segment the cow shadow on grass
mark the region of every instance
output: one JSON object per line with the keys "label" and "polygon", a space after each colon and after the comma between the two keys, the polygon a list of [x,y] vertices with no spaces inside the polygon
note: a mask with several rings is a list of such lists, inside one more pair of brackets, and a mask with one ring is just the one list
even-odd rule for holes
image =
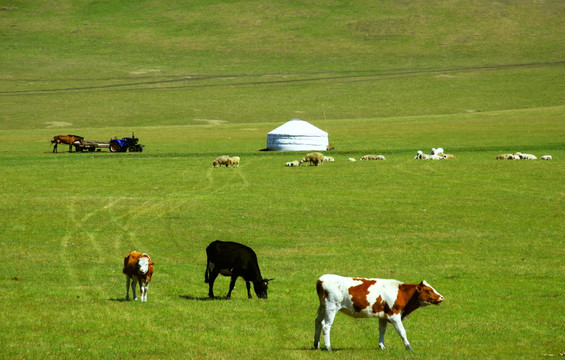
{"label": "cow shadow on grass", "polygon": [[296,348],[291,348],[291,350],[305,351],[308,352],[316,352],[332,353],[344,351],[351,351],[356,349],[349,347],[342,347],[334,348],[332,345],[332,351],[328,352],[324,346],[322,345],[320,349],[316,349],[311,345],[309,346],[304,346]]}
{"label": "cow shadow on grass", "polygon": [[184,299],[187,300],[207,301],[218,300],[227,300],[227,298],[225,297],[219,297],[215,296],[213,299],[208,297],[209,296],[201,296],[183,295],[179,295],[179,297]]}
{"label": "cow shadow on grass", "polygon": [[124,298],[110,298],[106,300],[109,300],[107,301],[118,302],[125,302],[130,301]]}

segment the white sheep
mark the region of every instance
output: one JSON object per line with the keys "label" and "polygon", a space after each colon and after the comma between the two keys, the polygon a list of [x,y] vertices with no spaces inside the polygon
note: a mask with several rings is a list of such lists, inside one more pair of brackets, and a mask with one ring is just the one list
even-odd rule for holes
{"label": "white sheep", "polygon": [[544,155],[539,159],[544,160],[552,160],[552,156],[550,155]]}
{"label": "white sheep", "polygon": [[436,155],[427,155],[426,160],[443,160],[444,158],[444,156]]}
{"label": "white sheep", "polygon": [[498,155],[497,155],[496,159],[501,160],[513,160],[515,158],[513,154],[500,154]]}
{"label": "white sheep", "polygon": [[235,165],[237,166],[235,167],[239,167],[240,161],[240,157],[238,156],[234,156],[230,158],[232,162],[232,166]]}
{"label": "white sheep", "polygon": [[348,161],[351,162],[356,162],[356,159],[354,158],[350,158],[352,157],[348,158]]}
{"label": "white sheep", "polygon": [[329,156],[324,156],[324,162],[333,162],[336,160],[333,157]]}
{"label": "white sheep", "polygon": [[520,159],[527,160],[536,160],[537,158],[536,156],[532,154],[522,153],[517,153],[515,154],[519,154]]}
{"label": "white sheep", "polygon": [[226,167],[231,166],[232,162],[232,160],[229,156],[225,155],[223,155],[218,157],[217,157],[215,161],[213,163],[214,167],[219,166],[225,165]]}
{"label": "white sheep", "polygon": [[415,155],[414,159],[420,159],[424,160],[428,159],[428,156],[430,155],[425,154],[420,150],[418,150],[416,156]]}
{"label": "white sheep", "polygon": [[323,154],[318,152],[313,152],[315,153],[310,153],[306,154],[304,158],[300,161],[300,165],[301,164],[305,162],[308,162],[317,166],[319,165],[323,165],[324,160],[324,156]]}
{"label": "white sheep", "polygon": [[288,162],[287,162],[285,166],[294,167],[296,167],[300,165],[299,161],[295,160],[294,161]]}
{"label": "white sheep", "polygon": [[383,155],[366,155],[360,158],[361,161],[374,160],[386,160],[386,157]]}
{"label": "white sheep", "polygon": [[432,148],[431,150],[431,154],[433,155],[437,155],[441,156],[441,154],[444,154],[444,149],[440,147],[441,148]]}

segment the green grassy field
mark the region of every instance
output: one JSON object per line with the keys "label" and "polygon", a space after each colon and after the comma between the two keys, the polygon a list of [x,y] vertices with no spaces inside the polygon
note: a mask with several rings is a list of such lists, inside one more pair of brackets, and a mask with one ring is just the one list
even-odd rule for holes
{"label": "green grassy field", "polygon": [[[289,2],[255,1],[158,2],[94,1],[6,1],[0,4],[0,202],[0,251],[3,255],[0,310],[0,358],[89,358],[362,359],[372,357],[422,359],[533,359],[565,352],[565,272],[563,247],[565,198],[565,61],[562,44],[565,37],[565,5],[560,1],[472,2],[376,2],[372,4],[344,1]],[[385,351],[378,350],[378,321],[337,316],[332,332],[333,353],[312,350],[317,301],[314,282],[323,273],[429,282],[447,298],[440,306],[418,310],[404,321],[414,352],[406,352],[398,335],[389,327]],[[276,279],[270,285],[268,300],[247,299],[244,283],[239,279],[231,300],[206,300],[205,247],[215,239],[243,242],[256,250],[263,276]],[[264,152],[266,133],[295,116],[328,131],[336,162],[317,167],[286,168],[284,164],[305,154]],[[97,141],[129,135],[133,130],[146,147],[143,153],[72,153],[51,153],[50,139],[57,134],[75,133]],[[123,256],[133,248],[150,254],[156,263],[147,303],[125,302],[125,278],[121,272]],[[412,160],[417,151],[441,146],[458,160],[433,162]],[[496,154],[519,151],[553,156],[553,161],[496,161]],[[240,168],[212,168],[212,160],[223,153],[242,157]],[[385,162],[347,162],[372,152],[387,155]],[[218,278],[214,292],[221,297],[227,293],[228,278]]]}

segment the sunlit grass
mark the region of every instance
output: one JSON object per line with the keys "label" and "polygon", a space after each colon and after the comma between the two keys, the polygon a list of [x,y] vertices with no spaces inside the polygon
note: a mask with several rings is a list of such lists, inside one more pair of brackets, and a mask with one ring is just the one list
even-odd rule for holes
{"label": "sunlit grass", "polygon": [[[564,352],[563,214],[565,141],[563,45],[565,12],[563,1],[472,2],[292,2],[260,1],[143,2],[7,1],[0,9],[0,251],[3,256],[0,310],[2,358],[285,359],[364,359],[370,357],[424,359],[530,359]],[[443,305],[419,310],[404,321],[414,352],[407,352],[391,327],[386,336],[387,350],[378,352],[378,322],[338,315],[332,331],[334,353],[312,350],[316,298],[314,281],[323,273],[392,278],[414,283],[425,278],[447,298]],[[204,281],[205,247],[215,239],[241,241],[256,250],[263,275],[272,280],[268,300],[247,299],[244,283],[239,279],[230,301],[206,299],[208,289]],[[317,167],[286,168],[284,164],[304,154],[263,152],[267,132],[293,117],[307,120],[329,132],[336,162]],[[146,145],[144,153],[67,153],[51,154],[53,135],[70,133],[101,141],[133,133]],[[148,252],[156,263],[147,303],[125,302],[125,280],[120,270],[124,254],[134,249]],[[428,162],[412,160],[416,151],[440,146],[458,157],[453,161]],[[554,161],[496,161],[496,154],[518,151],[553,155]],[[242,156],[239,169],[212,168],[212,159],[223,154]],[[215,294],[225,297],[229,281],[223,276],[216,281]],[[361,155],[386,154],[387,161],[359,162]]]}
{"label": "sunlit grass", "polygon": [[[416,351],[410,357],[443,359],[478,354],[483,358],[505,358],[510,352],[522,358],[561,351],[562,275],[561,261],[563,150],[552,143],[556,123],[540,121],[529,139],[516,137],[497,146],[498,130],[510,119],[519,126],[521,119],[531,118],[530,113],[514,112],[501,116],[465,114],[453,119],[452,127],[440,117],[406,118],[378,121],[374,130],[351,131],[352,121],[332,121],[336,162],[317,167],[286,168],[283,164],[301,154],[257,152],[258,134],[244,126],[200,126],[140,128],[139,136],[147,146],[143,153],[110,154],[106,152],[76,154],[43,152],[45,131],[32,131],[31,148],[21,141],[31,133],[12,131],[5,139],[13,151],[2,153],[1,249],[5,257],[5,274],[1,279],[6,297],[0,319],[8,330],[1,334],[7,356],[33,357],[46,353],[53,357],[127,357],[139,337],[151,332],[154,342],[137,353],[143,358],[216,357],[324,358],[325,353],[311,350],[316,306],[315,279],[323,273],[394,278],[412,282],[427,279],[448,299],[439,307],[420,310],[406,320],[407,333]],[[206,244],[217,239],[240,241],[256,249],[263,275],[273,279],[267,301],[247,300],[244,283],[239,279],[231,301],[208,301],[204,273]],[[377,322],[338,316],[332,333],[338,358],[375,356],[377,351]],[[125,281],[120,269],[122,257],[133,248],[148,252],[157,264],[147,303],[124,302]],[[416,148],[408,141],[417,134],[406,123],[462,141],[453,150],[458,160],[431,162],[412,160]],[[498,161],[493,158],[503,149],[547,149],[554,161]],[[242,156],[241,168],[212,168],[211,159],[227,151]],[[387,335],[388,349],[378,356],[408,356],[392,328]],[[379,151],[382,145],[388,160],[350,163],[345,159]],[[215,290],[220,297],[227,293],[228,279],[219,278]],[[487,116],[490,128],[465,126],[468,117],[480,123]],[[206,137],[199,152],[190,143]],[[544,341],[527,341],[529,332],[533,332]],[[372,143],[382,128],[383,145]],[[538,303],[541,297],[546,307],[524,306]],[[481,143],[458,133],[474,134]],[[227,133],[235,140],[227,148]],[[433,138],[427,145],[437,145],[440,139]]]}

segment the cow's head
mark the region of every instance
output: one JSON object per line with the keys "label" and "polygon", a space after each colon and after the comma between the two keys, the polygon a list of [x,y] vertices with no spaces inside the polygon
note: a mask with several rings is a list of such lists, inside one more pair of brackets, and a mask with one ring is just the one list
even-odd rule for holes
{"label": "cow's head", "polygon": [[263,279],[258,281],[253,282],[254,284],[254,290],[258,298],[267,299],[268,282],[274,279]]}
{"label": "cow's head", "polygon": [[146,274],[148,272],[150,263],[152,264],[152,262],[149,257],[145,257],[147,256],[143,257],[140,257],[137,264],[137,268],[138,272],[142,274]]}
{"label": "cow's head", "polygon": [[445,298],[440,294],[430,285],[424,280],[418,285],[417,290],[419,294],[419,298],[420,304],[424,306],[431,304],[439,305]]}

